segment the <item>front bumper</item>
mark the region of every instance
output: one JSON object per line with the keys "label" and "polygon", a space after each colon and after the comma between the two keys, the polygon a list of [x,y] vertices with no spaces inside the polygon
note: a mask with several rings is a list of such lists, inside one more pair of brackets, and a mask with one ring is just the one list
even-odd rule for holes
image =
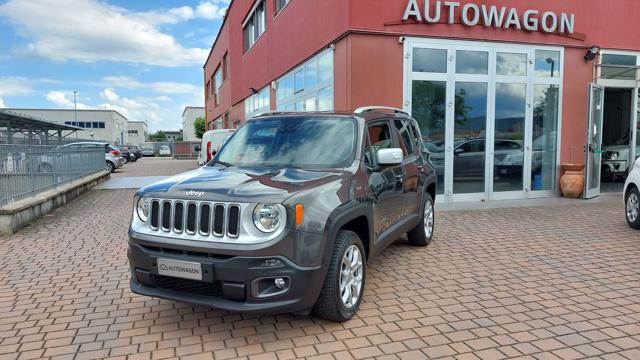
{"label": "front bumper", "polygon": [[[216,308],[223,310],[242,312],[275,313],[308,313],[314,305],[324,282],[326,270],[322,265],[300,266],[286,256],[280,255],[275,250],[273,256],[266,255],[269,249],[240,252],[236,256],[214,251],[198,252],[191,249],[178,250],[174,247],[168,248],[161,244],[153,245],[136,243],[136,239],[132,238],[128,247],[128,254],[131,270],[130,288],[134,293]],[[158,259],[165,259],[200,263],[202,267],[202,280],[190,280],[158,275]],[[284,278],[286,283],[286,290],[279,289],[274,286],[274,278]]]}

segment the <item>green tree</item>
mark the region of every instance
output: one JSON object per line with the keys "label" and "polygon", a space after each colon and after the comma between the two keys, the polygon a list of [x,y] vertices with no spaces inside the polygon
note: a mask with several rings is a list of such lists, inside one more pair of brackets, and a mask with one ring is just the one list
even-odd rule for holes
{"label": "green tree", "polygon": [[153,142],[159,142],[166,141],[166,134],[161,130],[160,130],[155,133],[150,134],[149,136],[149,140]]}
{"label": "green tree", "polygon": [[194,131],[195,135],[198,139],[202,139],[202,137],[205,131],[206,127],[206,121],[204,117],[199,117],[194,120]]}

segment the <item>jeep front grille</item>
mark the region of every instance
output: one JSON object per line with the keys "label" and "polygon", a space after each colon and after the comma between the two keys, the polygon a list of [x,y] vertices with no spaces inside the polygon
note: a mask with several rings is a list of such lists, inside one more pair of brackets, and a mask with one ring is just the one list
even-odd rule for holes
{"label": "jeep front grille", "polygon": [[233,238],[238,237],[240,232],[240,206],[233,204],[212,203],[208,202],[176,201],[153,199],[151,202],[150,226],[153,231],[168,233],[185,233],[189,235],[210,236],[221,238],[226,236]]}

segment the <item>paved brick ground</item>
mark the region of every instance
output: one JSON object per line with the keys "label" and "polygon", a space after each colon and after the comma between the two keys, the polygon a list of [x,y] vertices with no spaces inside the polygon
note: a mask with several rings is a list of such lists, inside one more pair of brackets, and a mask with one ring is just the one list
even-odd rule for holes
{"label": "paved brick ground", "polygon": [[402,241],[391,247],[369,265],[364,301],[356,319],[343,324],[327,323],[314,318],[289,316],[245,316],[133,295],[128,291],[128,269],[125,252],[132,190],[100,191],[94,190],[11,237],[0,237],[0,359],[33,358],[71,359],[106,358],[155,359],[172,358],[327,359],[369,358],[408,359],[451,357],[466,359],[528,358],[533,359],[574,359],[588,357],[615,359],[640,359],[640,234],[625,225],[620,201],[592,204],[578,201],[573,205],[439,213],[435,241],[429,248],[412,248]]}
{"label": "paved brick ground", "polygon": [[135,162],[126,164],[111,175],[115,178],[120,177],[158,176],[173,175],[197,168],[197,160],[175,160],[171,158],[149,157],[143,157]]}

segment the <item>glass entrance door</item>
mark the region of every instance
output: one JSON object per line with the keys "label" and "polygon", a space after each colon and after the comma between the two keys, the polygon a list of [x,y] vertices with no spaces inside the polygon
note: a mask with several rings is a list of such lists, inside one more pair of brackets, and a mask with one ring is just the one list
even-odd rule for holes
{"label": "glass entrance door", "polygon": [[458,201],[525,198],[529,197],[552,196],[556,189],[558,124],[560,115],[560,98],[562,53],[561,49],[532,47],[498,44],[421,39],[410,39],[405,42],[405,109],[419,122],[425,149],[429,151],[438,175],[438,201]]}
{"label": "glass entrance door", "polygon": [[590,82],[589,87],[589,109],[587,123],[587,148],[585,192],[585,198],[591,198],[600,195],[601,165],[602,154],[603,152],[601,148],[602,140],[602,127],[603,117],[604,95],[604,88]]}

